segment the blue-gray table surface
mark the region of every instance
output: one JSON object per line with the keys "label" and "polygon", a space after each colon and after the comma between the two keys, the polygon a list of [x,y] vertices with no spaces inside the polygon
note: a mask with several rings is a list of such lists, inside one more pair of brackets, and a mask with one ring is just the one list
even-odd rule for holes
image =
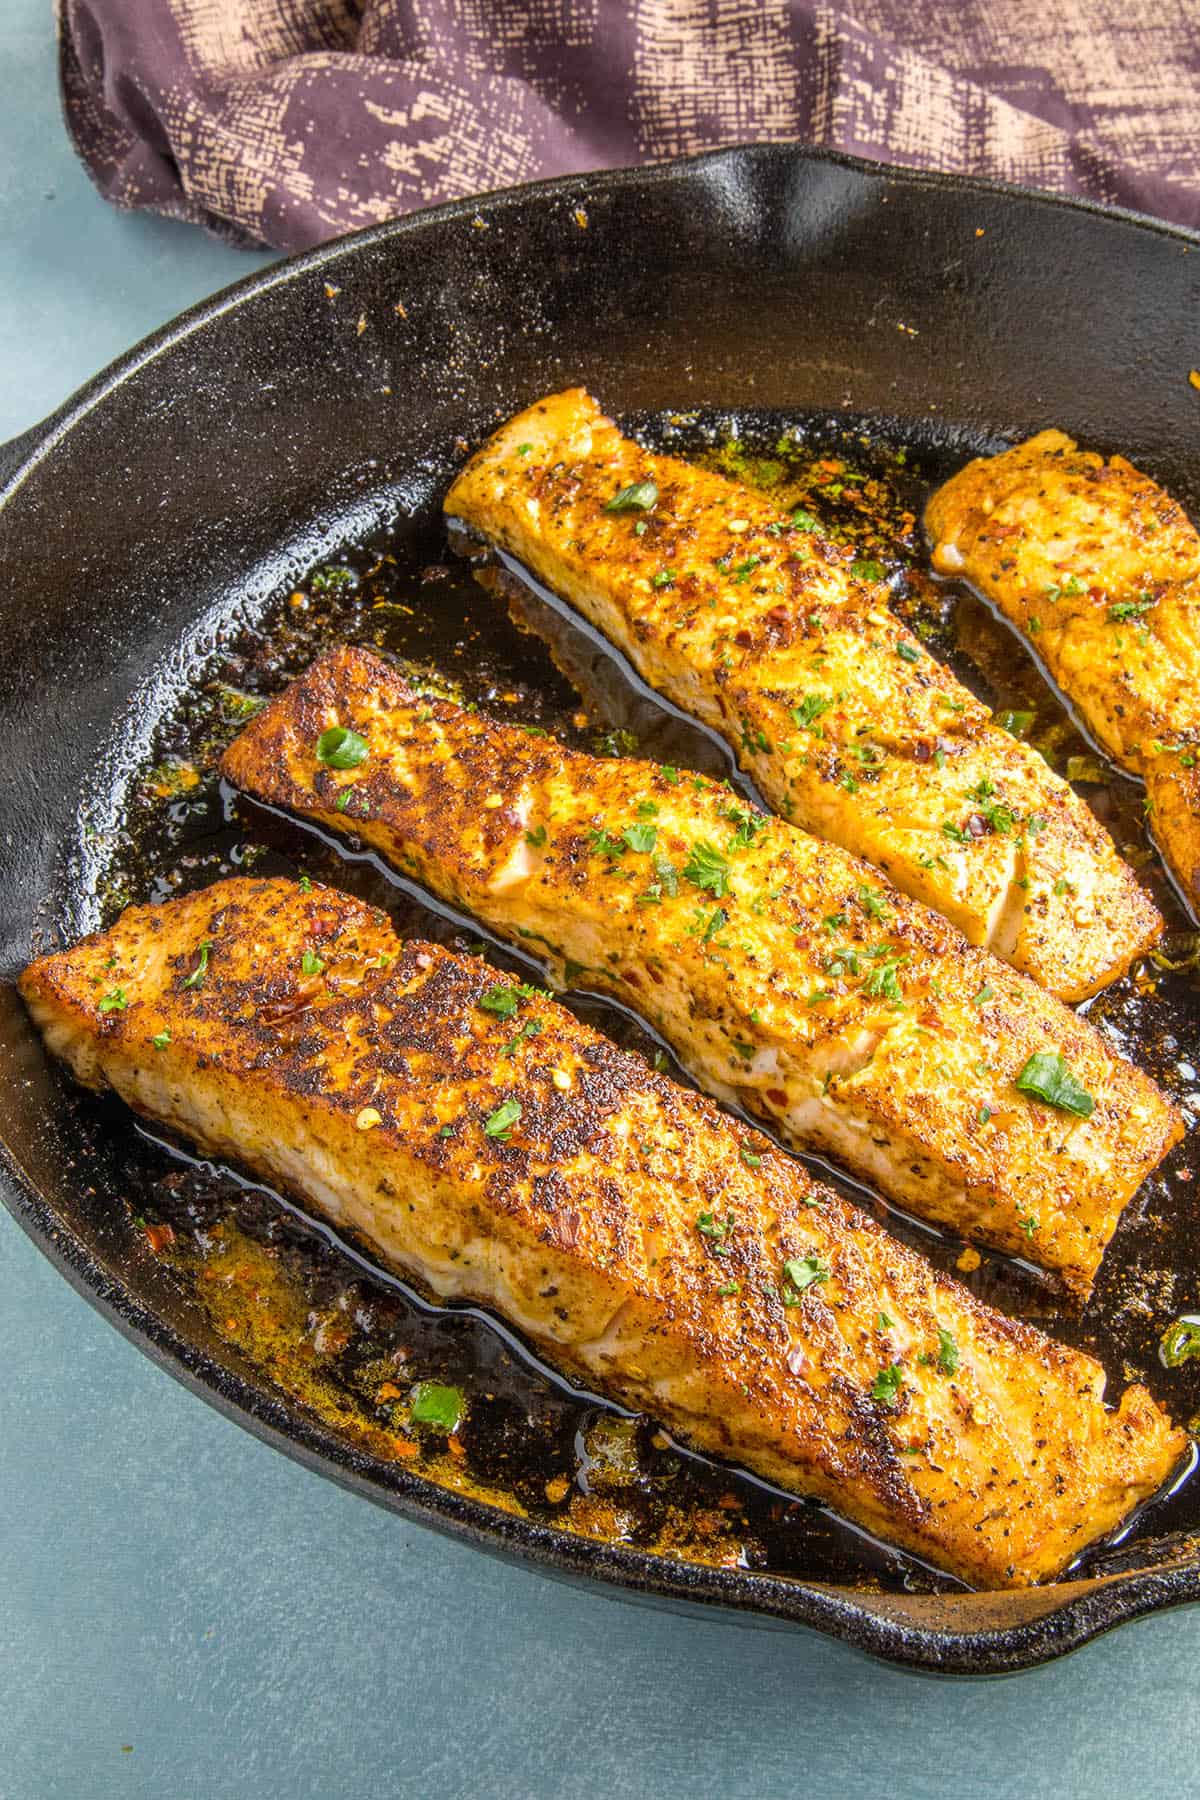
{"label": "blue-gray table surface", "polygon": [[[261,1445],[153,1368],[54,1273],[3,1212],[0,1216],[0,1800],[161,1796],[166,1800],[331,1800],[335,1796],[721,1796],[974,1796],[1184,1796],[1200,1788],[1200,1711],[1195,1704],[1200,1613],[1186,1610],[1131,1626],[1053,1667],[1000,1683],[947,1683],[895,1673],[829,1641],[671,1615],[559,1585],[468,1551],[350,1497]],[[264,263],[171,222],[117,215],[97,197],[71,155],[58,116],[49,0],[6,0],[0,47],[0,440],[34,424],[95,370],[177,311]]]}

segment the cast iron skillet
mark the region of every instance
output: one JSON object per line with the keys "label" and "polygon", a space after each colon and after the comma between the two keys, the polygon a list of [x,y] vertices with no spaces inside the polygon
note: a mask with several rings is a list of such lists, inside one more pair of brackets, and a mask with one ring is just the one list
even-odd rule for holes
{"label": "cast iron skillet", "polygon": [[[388,522],[401,544],[427,524],[466,440],[540,393],[581,380],[619,412],[727,405],[883,415],[949,449],[1058,423],[1092,444],[1126,450],[1194,510],[1200,500],[1197,395],[1187,382],[1200,281],[1198,240],[1140,219],[990,185],[875,166],[796,148],[755,146],[634,172],[572,178],[441,208],[328,246],[247,281],[189,313],[113,366],[50,420],[0,455],[0,720],[7,761],[0,891],[0,972],[10,979],[36,946],[93,924],[92,877],[119,816],[119,787],[158,715],[227,621],[333,549]],[[309,1417],[208,1330],[151,1257],[134,1255],[104,1159],[93,1163],[10,985],[0,986],[0,1139],[5,1203],[58,1269],[152,1358],[268,1441],[360,1493],[490,1550],[671,1605],[722,1604],[758,1621],[812,1625],[903,1665],[972,1674],[1018,1670],[1064,1653],[1119,1622],[1200,1596],[1200,1559],[1177,1548],[1154,1566],[1019,1594],[885,1595],[667,1560],[558,1533],[376,1463]]]}

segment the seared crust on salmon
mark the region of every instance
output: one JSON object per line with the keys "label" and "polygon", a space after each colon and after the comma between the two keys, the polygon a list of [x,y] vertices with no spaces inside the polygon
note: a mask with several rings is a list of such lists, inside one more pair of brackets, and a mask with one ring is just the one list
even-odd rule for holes
{"label": "seared crust on salmon", "polygon": [[50,1047],[91,1087],[113,1089],[140,1113],[184,1135],[206,1154],[233,1159],[368,1241],[387,1262],[437,1291],[492,1305],[560,1366],[662,1420],[698,1448],[732,1458],[787,1489],[815,1495],[863,1526],[982,1586],[1020,1585],[1048,1578],[1164,1483],[1187,1442],[1142,1388],[1129,1388],[1115,1413],[1102,1406],[1104,1372],[1096,1362],[986,1308],[705,1098],[684,1092],[535,992],[516,995],[516,1015],[499,1015],[496,971],[428,944],[398,942],[384,916],[335,891],[241,878],[158,906],[130,908],[112,929],[31,965],[19,986]]}
{"label": "seared crust on salmon", "polygon": [[855,574],[851,552],[776,508],[770,499],[684,461],[649,453],[624,436],[582,389],[539,401],[504,426],[469,462],[445,497],[445,511],[512,554],[606,633],[650,684],[724,735],[775,811],[877,865],[902,890],[948,917],[975,946],[986,947],[1062,999],[1081,1000],[1119,975],[1162,932],[1158,912],[1087,807],[1035,752],[1015,740],[888,609],[884,588]]}
{"label": "seared crust on salmon", "polygon": [[1200,916],[1200,537],[1181,506],[1124,458],[1085,453],[1063,432],[1048,430],[1007,452],[970,463],[932,497],[925,515],[937,570],[967,579],[1022,631],[1104,750],[1147,784],[1150,826],[1193,912]]}
{"label": "seared crust on salmon", "polygon": [[[555,980],[611,992],[656,1025],[707,1091],[743,1105],[799,1147],[829,1152],[914,1212],[1053,1269],[1078,1293],[1086,1295],[1123,1206],[1180,1134],[1183,1124],[1149,1078],[1115,1055],[1092,1027],[842,850],[741,805],[724,784],[642,762],[598,759],[417,692],[372,652],[345,647],[329,652],[250,724],[223,757],[225,778],[263,800],[364,839],[401,871],[549,961]],[[1014,1082],[1032,1055],[1060,1054],[1096,1105],[1088,1118],[1070,1115],[1021,1092]],[[321,763],[317,742],[337,726],[362,739],[363,761],[345,771]]]}

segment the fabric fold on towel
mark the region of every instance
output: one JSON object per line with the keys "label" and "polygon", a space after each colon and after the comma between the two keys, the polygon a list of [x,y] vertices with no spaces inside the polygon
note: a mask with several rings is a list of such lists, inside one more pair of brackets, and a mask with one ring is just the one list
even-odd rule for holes
{"label": "fabric fold on towel", "polygon": [[1165,0],[1153,9],[1107,0],[1067,0],[1039,9],[1022,0],[860,0],[851,8],[802,0],[58,0],[64,111],[75,146],[101,192],[116,205],[188,219],[235,241],[295,250],[442,200],[559,174],[646,162],[744,141],[806,141],[871,158],[987,176],[1092,198],[1200,227],[1200,41],[1190,0]]}

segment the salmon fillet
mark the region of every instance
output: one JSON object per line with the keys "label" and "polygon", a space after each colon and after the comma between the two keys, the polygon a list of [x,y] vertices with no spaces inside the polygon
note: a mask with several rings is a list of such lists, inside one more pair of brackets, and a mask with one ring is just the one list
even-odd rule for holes
{"label": "salmon fillet", "polygon": [[1146,783],[1150,826],[1192,912],[1200,917],[1200,538],[1180,504],[1122,457],[1105,458],[1082,450],[1065,434],[1050,429],[1007,452],[970,463],[932,497],[925,516],[938,571],[962,576],[988,598],[1025,636],[1105,752]]}
{"label": "salmon fillet", "polygon": [[[369,651],[344,647],[330,652],[254,720],[224,754],[226,779],[261,799],[362,838],[401,871],[550,962],[553,980],[607,991],[644,1014],[709,1092],[747,1107],[796,1146],[828,1152],[914,1212],[1050,1268],[1085,1296],[1125,1203],[1182,1132],[1181,1120],[1149,1079],[1113,1053],[1092,1027],[846,852],[739,804],[725,784],[647,763],[594,758],[412,690],[393,667]],[[1061,1057],[1085,1092],[1091,1116],[1062,1111],[1019,1090],[1015,1080],[1038,1055]],[[353,731],[362,760],[344,770],[322,762],[323,734]]]}
{"label": "salmon fillet", "polygon": [[459,474],[444,501],[445,511],[518,559],[617,643],[647,682],[725,737],[772,807],[786,818],[876,864],[903,891],[943,914],[976,946],[986,947],[1062,999],[1084,999],[1122,973],[1162,930],[1157,910],[1088,808],[1039,756],[992,722],[990,713],[889,611],[883,586],[856,574],[851,551],[824,539],[807,516],[782,514],[768,498],[678,459],[649,453],[623,435],[582,389],[544,399],[505,425]]}
{"label": "salmon fillet", "polygon": [[[1164,1483],[1187,1443],[1142,1387],[1128,1388],[1115,1413],[1103,1407],[1104,1372],[1096,1362],[988,1309],[705,1098],[685,1092],[533,990],[515,990],[483,962],[396,938],[385,916],[334,890],[239,878],[158,906],[131,907],[113,928],[30,965],[19,987],[50,1048],[91,1088],[111,1088],[141,1114],[183,1135],[205,1154],[233,1160],[367,1241],[384,1261],[434,1290],[492,1305],[563,1369],[661,1420],[698,1449],[734,1459],[785,1489],[815,1495],[859,1524],[981,1586],[1023,1585],[1050,1577]],[[497,993],[512,992],[517,1011],[504,1018]]]}

